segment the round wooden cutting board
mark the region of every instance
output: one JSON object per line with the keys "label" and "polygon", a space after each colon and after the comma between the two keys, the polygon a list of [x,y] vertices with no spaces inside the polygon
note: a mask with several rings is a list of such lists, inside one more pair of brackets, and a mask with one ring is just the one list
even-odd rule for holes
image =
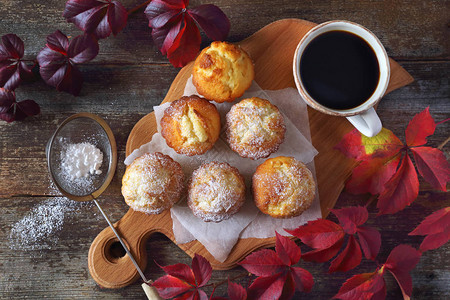
{"label": "round wooden cutting board", "polygon": [[[284,19],[270,24],[238,44],[249,53],[255,64],[255,81],[264,89],[275,90],[295,86],[292,70],[293,56],[298,43],[305,33],[316,24],[298,19]],[[348,159],[333,148],[352,127],[346,119],[322,114],[308,107],[309,118],[313,145],[319,152],[315,159],[317,177],[322,213],[324,217],[328,214],[328,210],[334,206],[356,162]],[[109,227],[101,232],[93,242],[89,251],[89,268],[92,276],[99,285],[106,288],[119,288],[130,284],[139,277],[137,272],[128,256],[118,258],[113,255],[112,246],[116,240],[112,231]],[[176,243],[172,230],[172,220],[169,211],[158,215],[148,215],[130,210],[114,226],[125,240],[139,265],[144,269],[147,264],[145,245],[150,235],[155,232],[160,232]],[[251,238],[239,240],[224,263],[217,261],[198,241],[177,245],[192,257],[196,253],[208,259],[214,269],[229,269],[251,252],[259,248],[272,246],[276,243],[274,238],[259,239]],[[156,132],[156,123],[153,111],[141,119],[134,127],[129,136],[126,147],[126,155],[152,139],[152,135]],[[190,78],[193,62],[181,69],[174,80],[163,102],[173,101],[182,96],[187,79]],[[412,82],[413,78],[391,58],[391,77],[387,93]]]}

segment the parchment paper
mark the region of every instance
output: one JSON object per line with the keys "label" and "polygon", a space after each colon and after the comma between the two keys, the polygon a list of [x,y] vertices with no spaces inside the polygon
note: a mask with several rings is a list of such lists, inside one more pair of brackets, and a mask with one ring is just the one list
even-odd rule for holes
{"label": "parchment paper", "polygon": [[[317,195],[312,206],[299,217],[288,219],[275,219],[260,213],[254,204],[251,195],[251,178],[258,165],[265,161],[265,159],[253,160],[241,157],[229,148],[226,142],[225,131],[225,116],[231,107],[241,99],[252,97],[258,97],[266,99],[278,107],[284,116],[286,127],[286,133],[285,140],[277,152],[268,157],[287,156],[292,156],[308,165],[315,176],[313,157],[318,153],[310,142],[309,124],[306,106],[296,90],[292,88],[276,91],[263,91],[254,81],[251,88],[239,99],[232,103],[215,104],[221,116],[222,130],[219,138],[213,148],[203,155],[189,157],[178,154],[166,144],[160,133],[160,121],[170,102],[154,107],[158,130],[153,136],[152,141],[133,151],[125,160],[126,165],[131,164],[133,160],[147,152],[154,152],[158,151],[168,155],[180,163],[187,178],[191,176],[192,172],[203,163],[212,161],[227,162],[232,166],[237,167],[246,180],[247,195],[245,205],[239,212],[229,219],[219,223],[205,222],[193,215],[186,203],[185,196],[170,210],[173,221],[173,230],[177,243],[181,244],[196,239],[203,244],[210,253],[220,262],[224,262],[239,237],[244,238],[253,237],[262,238],[274,236],[275,230],[286,235],[282,228],[295,228],[304,223],[321,217],[320,204]],[[185,88],[184,95],[198,95],[190,77]]]}

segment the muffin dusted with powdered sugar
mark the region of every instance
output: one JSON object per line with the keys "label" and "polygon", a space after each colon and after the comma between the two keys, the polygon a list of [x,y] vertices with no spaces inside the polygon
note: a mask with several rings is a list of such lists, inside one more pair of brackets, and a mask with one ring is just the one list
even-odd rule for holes
{"label": "muffin dusted with powdered sugar", "polygon": [[252,179],[252,184],[254,200],[257,207],[264,213],[276,218],[288,218],[297,216],[301,214],[310,207],[315,197],[316,185],[311,171],[301,162],[292,157],[279,156],[274,158],[269,159],[257,167]]}
{"label": "muffin dusted with powdered sugar", "polygon": [[234,214],[238,212],[244,203],[245,199],[245,184],[244,179],[237,169],[226,163],[211,162],[202,165],[194,171],[188,187],[188,205],[195,216],[200,218],[206,222],[219,222],[228,219]]}
{"label": "muffin dusted with powdered sugar", "polygon": [[232,150],[236,152],[241,156],[246,158],[257,159],[264,158],[277,151],[280,145],[284,140],[286,128],[283,117],[278,108],[267,100],[256,97],[245,99],[234,105],[226,115],[226,126],[227,140]]}
{"label": "muffin dusted with powdered sugar", "polygon": [[140,211],[149,214],[158,214],[172,207],[180,198],[184,183],[184,176],[180,164],[167,155],[157,152],[152,154],[147,153],[135,159],[132,164],[128,166],[122,180],[122,193],[127,204],[136,211]]}

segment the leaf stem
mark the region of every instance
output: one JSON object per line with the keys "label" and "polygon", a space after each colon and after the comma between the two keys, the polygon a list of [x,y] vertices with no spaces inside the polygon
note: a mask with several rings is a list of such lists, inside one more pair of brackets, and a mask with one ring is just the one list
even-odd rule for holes
{"label": "leaf stem", "polygon": [[376,198],[377,200],[377,195],[371,195],[371,196],[365,206],[367,208]]}
{"label": "leaf stem", "polygon": [[442,150],[445,145],[450,141],[450,135],[446,140],[437,147],[439,150]]}
{"label": "leaf stem", "polygon": [[438,125],[439,125],[446,122],[450,120],[450,118],[448,118],[446,119],[441,121],[435,124]]}
{"label": "leaf stem", "polygon": [[129,16],[130,15],[134,13],[144,7],[148,5],[152,0],[147,0],[146,2],[142,3],[139,5],[131,9],[127,12]]}

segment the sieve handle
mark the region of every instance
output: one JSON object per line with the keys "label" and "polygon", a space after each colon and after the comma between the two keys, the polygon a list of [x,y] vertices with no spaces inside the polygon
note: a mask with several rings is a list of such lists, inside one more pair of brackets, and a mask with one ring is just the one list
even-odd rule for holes
{"label": "sieve handle", "polygon": [[[101,287],[108,288],[122,288],[134,282],[139,278],[139,274],[129,255],[121,257],[113,257],[111,249],[111,245],[118,242],[118,239],[110,226],[101,231],[93,241],[89,250],[88,258],[89,270],[93,278]],[[115,230],[120,236],[135,260],[140,269],[144,271],[147,264],[147,260],[146,243],[151,234],[156,232],[160,232],[168,236],[172,236],[170,230],[172,227],[170,215],[170,211],[163,212],[159,215],[149,215],[129,209],[129,211],[117,222],[113,226]]]}

